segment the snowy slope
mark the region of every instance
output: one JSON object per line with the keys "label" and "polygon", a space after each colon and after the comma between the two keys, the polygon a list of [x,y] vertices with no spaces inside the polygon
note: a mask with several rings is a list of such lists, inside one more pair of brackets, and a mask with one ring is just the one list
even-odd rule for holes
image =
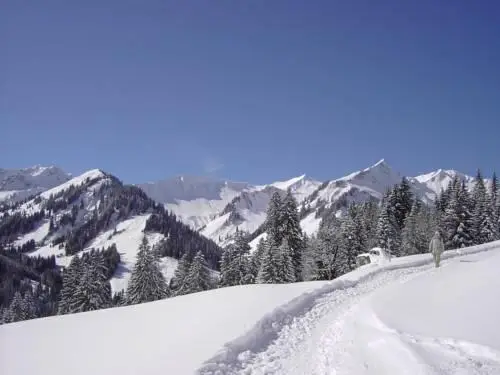
{"label": "snowy slope", "polygon": [[[35,249],[26,254],[33,257],[41,256],[46,257],[55,256],[57,264],[63,267],[68,266],[74,256],[78,256],[93,249],[104,249],[116,244],[121,261],[110,282],[114,293],[126,288],[143,235],[147,220],[153,212],[157,214],[162,210],[137,187],[124,186],[117,178],[95,168],[39,194],[33,199],[4,208],[9,215],[21,214],[25,216],[38,215],[31,231],[27,233],[20,231],[11,233],[6,239],[7,243],[19,247],[34,239]],[[177,266],[177,260],[168,257],[162,259],[162,268],[167,279],[171,278]],[[165,235],[149,231],[147,237],[151,246],[156,245]],[[73,251],[68,251],[68,243],[72,240]],[[77,251],[79,255],[66,256],[66,253],[72,254]],[[191,235],[201,237],[198,233]],[[205,241],[202,237],[201,243]],[[79,236],[75,241],[75,236]]]}
{"label": "snowy slope", "polygon": [[241,192],[249,188],[249,184],[245,183],[225,181],[207,177],[180,176],[170,179],[137,185],[151,198],[161,203],[165,204],[167,208],[173,212],[185,223],[196,229],[200,228],[206,224],[222,211],[229,202]]}
{"label": "snowy slope", "polygon": [[54,166],[45,167],[41,166],[35,166],[30,168],[18,169],[0,169],[0,201],[9,199],[17,201],[59,185],[64,182],[70,179],[71,175]]}
{"label": "snowy slope", "polygon": [[203,234],[219,243],[224,244],[234,233],[237,228],[251,232],[255,231],[264,221],[268,202],[275,191],[286,192],[289,188],[300,203],[311,194],[321,183],[303,175],[292,179],[273,183],[268,185],[253,185],[245,183],[225,181],[204,177],[181,176],[166,180],[137,185],[142,189],[153,199],[164,204],[184,222],[195,229],[199,229]]}
{"label": "snowy slope", "polygon": [[[490,297],[500,286],[496,273],[500,265],[500,242],[444,253],[443,268],[435,269],[431,264],[431,258],[428,254],[395,259],[387,265],[370,264],[330,282],[309,282],[281,285],[251,285],[218,289],[145,304],[9,324],[0,327],[0,352],[2,356],[2,375],[34,374],[195,374],[334,374],[498,374],[500,369],[500,331],[492,329],[500,312],[500,303]],[[463,318],[479,313],[479,319],[467,319],[467,327],[463,327]],[[53,357],[53,347],[58,347],[57,360]],[[415,292],[415,302],[407,296]],[[80,356],[83,351],[86,355],[83,362]]]}
{"label": "snowy slope", "polygon": [[243,191],[232,200],[217,217],[201,229],[201,233],[219,243],[225,246],[237,229],[251,233],[258,229],[265,221],[267,208],[272,195],[277,192],[284,196],[289,189],[297,202],[301,203],[317,189],[321,183],[304,175],[302,176],[285,181],[276,182],[269,185],[256,186]]}

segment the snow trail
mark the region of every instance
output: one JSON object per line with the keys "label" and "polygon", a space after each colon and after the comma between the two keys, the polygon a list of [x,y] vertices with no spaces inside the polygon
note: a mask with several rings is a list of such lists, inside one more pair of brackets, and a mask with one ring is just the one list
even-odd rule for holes
{"label": "snow trail", "polygon": [[456,272],[457,264],[463,264],[475,253],[492,249],[494,244],[470,249],[469,254],[454,253],[445,255],[449,260],[436,269],[433,264],[415,263],[404,268],[392,268],[370,274],[354,283],[347,281],[332,290],[306,297],[272,313],[269,319],[263,319],[251,333],[234,340],[201,367],[198,373],[204,375],[227,375],[231,374],[252,375],[278,374],[283,375],[354,375],[417,374],[428,375],[441,374],[500,375],[500,352],[484,345],[445,337],[426,337],[399,331],[388,327],[381,321],[372,304],[382,296],[393,296],[393,289],[407,288],[407,283],[415,281],[419,283],[434,277],[443,277],[443,271]]}
{"label": "snow trail", "polygon": [[[341,351],[348,350],[344,345],[339,345],[339,341],[342,337],[344,319],[359,302],[373,291],[389,283],[397,281],[401,282],[423,272],[434,269],[431,264],[419,267],[399,269],[380,273],[370,276],[366,280],[348,288],[335,290],[318,299],[311,309],[302,314],[293,316],[285,316],[281,322],[275,323],[281,326],[277,337],[268,337],[249,350],[243,351],[236,356],[226,356],[216,362],[208,361],[199,373],[204,375],[253,374],[257,375],[266,374],[329,374],[320,370],[329,368],[333,369],[333,363],[329,364],[330,356],[327,352],[328,348],[333,346]],[[337,358],[334,363],[339,363]]]}

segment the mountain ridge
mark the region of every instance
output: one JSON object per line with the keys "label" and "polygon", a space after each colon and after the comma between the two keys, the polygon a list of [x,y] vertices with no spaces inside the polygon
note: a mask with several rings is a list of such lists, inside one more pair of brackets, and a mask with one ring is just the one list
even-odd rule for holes
{"label": "mountain ridge", "polygon": [[[333,211],[336,215],[340,215],[350,202],[365,201],[371,199],[380,200],[387,189],[400,182],[404,175],[392,169],[385,159],[381,159],[369,167],[338,178],[327,180],[322,182],[312,178],[305,174],[285,180],[277,181],[262,185],[256,185],[246,182],[237,182],[210,176],[179,175],[166,179],[134,185],[143,190],[149,198],[163,205],[183,222],[221,245],[225,245],[237,228],[251,233],[257,230],[264,221],[268,202],[273,193],[278,192],[283,195],[289,188],[303,212],[301,224],[304,231],[308,234],[313,234],[318,229],[320,220],[324,215]],[[407,178],[415,194],[429,205],[456,175],[470,186],[474,178],[452,169],[438,169],[431,172]],[[35,166],[19,170],[36,175],[55,167]],[[31,193],[38,194],[48,189],[38,185]],[[96,169],[86,172],[78,177],[99,172],[106,173]],[[68,179],[70,175],[59,169]]]}

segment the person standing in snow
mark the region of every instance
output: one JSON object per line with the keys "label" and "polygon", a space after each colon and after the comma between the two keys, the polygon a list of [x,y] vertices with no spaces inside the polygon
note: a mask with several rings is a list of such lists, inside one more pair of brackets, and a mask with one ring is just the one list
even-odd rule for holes
{"label": "person standing in snow", "polygon": [[436,231],[433,237],[430,242],[429,246],[429,250],[431,254],[432,253],[436,267],[439,267],[441,255],[444,250],[444,244],[441,235],[439,231]]}

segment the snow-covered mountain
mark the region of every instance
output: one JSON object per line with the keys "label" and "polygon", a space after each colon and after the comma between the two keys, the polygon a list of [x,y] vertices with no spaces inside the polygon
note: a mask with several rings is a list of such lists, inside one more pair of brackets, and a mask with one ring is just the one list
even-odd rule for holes
{"label": "snow-covered mountain", "polygon": [[[31,257],[41,256],[46,257],[55,256],[57,265],[67,266],[75,254],[83,254],[94,249],[105,249],[115,244],[120,255],[120,262],[110,281],[113,291],[119,291],[126,287],[142,239],[145,234],[151,246],[157,245],[164,239],[162,265],[168,279],[172,276],[177,264],[177,260],[186,249],[196,249],[203,252],[209,266],[215,269],[220,259],[220,248],[213,242],[193,230],[167,212],[164,207],[151,199],[138,187],[124,184],[115,177],[96,168],[43,192],[29,200],[0,206],[0,244],[15,248]],[[174,253],[168,249],[175,249]]]}
{"label": "snow-covered mountain", "polygon": [[158,202],[165,204],[167,208],[177,215],[181,220],[195,229],[202,227],[215,218],[225,207],[229,203],[240,193],[252,187],[246,183],[225,181],[207,177],[179,176],[173,178],[160,181],[141,184],[137,185],[150,197]]}
{"label": "snow-covered mountain", "polygon": [[72,176],[59,168],[54,166],[45,167],[37,165],[32,167],[21,169],[0,169],[0,201],[4,200],[17,201],[59,185],[69,180]]}
{"label": "snow-covered mountain", "polygon": [[[321,182],[304,175],[286,180],[263,185],[254,185],[247,183],[239,183],[207,178],[181,177],[139,185],[151,198],[163,203],[183,221],[209,238],[222,245],[226,244],[237,228],[253,233],[263,224],[269,200],[275,191],[284,194],[289,188],[297,200],[301,209],[301,226],[308,235],[316,232],[323,216],[332,213],[340,215],[350,202],[360,202],[370,200],[380,200],[388,189],[401,181],[403,175],[392,169],[386,161],[382,159],[370,167],[339,178]],[[451,180],[456,176],[465,181],[470,188],[474,179],[455,170],[440,170],[434,172],[407,178],[415,194],[428,204],[432,202],[439,193],[446,188]],[[260,236],[251,236],[259,240]]]}
{"label": "snow-covered mountain", "polygon": [[[273,193],[278,192],[283,195],[289,189],[298,201],[301,215],[301,226],[309,236],[318,230],[322,217],[329,214],[341,215],[350,202],[359,202],[372,199],[380,200],[388,189],[402,180],[402,174],[392,169],[385,160],[381,160],[370,167],[343,177],[321,182],[305,175],[264,185],[255,185],[244,182],[235,182],[208,177],[180,176],[160,181],[136,185],[152,199],[162,204],[185,224],[221,245],[227,245],[237,228],[252,233],[253,245],[260,239],[261,227],[265,220],[267,205]],[[51,193],[49,189],[68,181],[69,175],[55,167],[34,167],[16,171],[10,170],[0,170],[0,186],[4,191],[0,193],[0,197],[11,196],[13,191],[17,192],[16,199],[45,190],[44,196]],[[439,192],[447,187],[450,181],[456,176],[472,186],[473,178],[453,170],[441,170],[413,177],[407,177],[415,194],[427,203],[431,203]]]}

